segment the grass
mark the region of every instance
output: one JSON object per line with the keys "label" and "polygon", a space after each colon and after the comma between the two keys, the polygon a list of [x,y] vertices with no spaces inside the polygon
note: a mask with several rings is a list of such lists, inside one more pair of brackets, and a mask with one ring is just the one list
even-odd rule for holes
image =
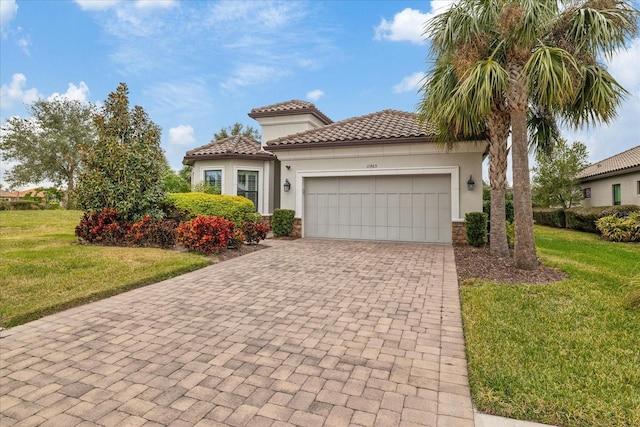
{"label": "grass", "polygon": [[81,216],[79,211],[0,211],[0,327],[9,327],[24,323],[58,311],[156,282],[204,267],[211,262],[208,258],[194,254],[150,248],[129,248],[79,245],[73,231]]}
{"label": "grass", "polygon": [[461,292],[469,368],[469,379],[475,404],[481,412],[563,426],[640,426],[640,310],[631,310],[625,302],[632,282],[640,272],[640,244],[601,242],[596,235],[536,226],[536,242],[539,255],[545,264],[566,271],[570,277],[562,282],[546,285],[502,285],[485,282],[476,285],[462,287]]}

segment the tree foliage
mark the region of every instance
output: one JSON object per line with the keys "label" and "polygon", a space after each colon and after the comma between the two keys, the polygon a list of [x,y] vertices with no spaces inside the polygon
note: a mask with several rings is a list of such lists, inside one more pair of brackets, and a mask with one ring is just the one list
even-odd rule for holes
{"label": "tree foliage", "polygon": [[[529,150],[527,123],[533,108],[544,117],[558,118],[575,127],[597,123],[609,123],[615,116],[617,107],[627,93],[598,61],[600,57],[610,57],[638,33],[638,12],[625,0],[538,0],[460,0],[446,12],[429,20],[427,34],[432,40],[431,53],[434,59],[434,66],[425,79],[424,98],[420,107],[426,119],[435,124],[441,134],[467,137],[482,134],[487,128],[487,121],[505,107],[509,115],[511,128],[514,189],[515,237],[514,257],[516,266],[523,269],[535,269],[538,264],[535,249],[528,154]],[[553,135],[553,126],[539,135]]]}
{"label": "tree foliage", "polygon": [[0,148],[3,160],[17,163],[4,175],[8,183],[18,186],[48,181],[59,187],[66,188],[67,207],[72,209],[74,189],[80,163],[80,147],[92,148],[96,135],[93,120],[94,106],[62,97],[57,97],[52,99],[39,100],[27,107],[30,114],[30,118],[10,117],[3,126],[0,135]]}
{"label": "tree foliage", "polygon": [[80,205],[85,212],[95,212],[107,208],[116,209],[126,221],[136,221],[147,215],[154,217],[162,216],[157,204],[165,198],[162,188],[162,176],[167,163],[160,145],[161,130],[148,116],[145,110],[139,106],[129,109],[128,89],[125,83],[121,83],[115,92],[110,93],[101,110],[95,117],[94,122],[97,130],[98,140],[94,147],[83,147],[82,152],[83,165],[78,185],[78,197]]}
{"label": "tree foliage", "polygon": [[259,141],[261,136],[258,130],[249,125],[245,127],[242,123],[236,122],[232,126],[228,126],[223,128],[218,132],[214,133],[213,137],[214,141],[218,141],[227,138],[231,136],[240,135]]}
{"label": "tree foliage", "polygon": [[559,206],[565,208],[569,208],[576,205],[582,198],[581,187],[576,175],[588,165],[588,154],[586,145],[580,142],[575,142],[570,145],[564,140],[560,140],[549,155],[539,152],[536,157],[537,164],[534,168],[533,184],[534,204],[541,207],[552,207]]}

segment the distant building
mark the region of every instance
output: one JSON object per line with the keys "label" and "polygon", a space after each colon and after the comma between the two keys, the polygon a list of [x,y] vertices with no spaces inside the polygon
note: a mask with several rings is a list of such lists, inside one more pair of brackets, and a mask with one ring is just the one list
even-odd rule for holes
{"label": "distant building", "polygon": [[10,191],[0,190],[0,200],[11,201],[19,200],[23,199],[27,196],[44,198],[45,196],[44,192],[36,189],[27,189],[29,190],[15,191]]}
{"label": "distant building", "polygon": [[640,205],[640,145],[590,165],[577,174],[582,187],[584,197],[583,206],[602,206],[628,204]]}

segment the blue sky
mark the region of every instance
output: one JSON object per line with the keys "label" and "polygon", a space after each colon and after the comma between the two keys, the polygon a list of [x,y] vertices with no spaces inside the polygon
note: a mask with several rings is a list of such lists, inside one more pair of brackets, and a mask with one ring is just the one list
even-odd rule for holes
{"label": "blue sky", "polygon": [[[26,116],[25,104],[57,94],[100,104],[122,81],[128,84],[131,104],[141,105],[162,129],[162,145],[172,167],[179,170],[185,151],[209,142],[214,132],[237,121],[260,128],[247,114],[253,108],[293,99],[309,100],[334,121],[386,109],[414,111],[420,99],[417,89],[427,67],[428,43],[421,36],[423,23],[452,1],[217,1],[213,2],[160,0],[123,1],[111,0],[41,1],[0,0],[1,47],[0,52],[0,118],[3,124],[12,115]],[[579,140],[587,144],[593,162],[640,144],[640,39],[635,39],[629,49],[609,61],[610,72],[632,93],[620,110],[618,120],[610,126],[563,133],[569,141]]]}

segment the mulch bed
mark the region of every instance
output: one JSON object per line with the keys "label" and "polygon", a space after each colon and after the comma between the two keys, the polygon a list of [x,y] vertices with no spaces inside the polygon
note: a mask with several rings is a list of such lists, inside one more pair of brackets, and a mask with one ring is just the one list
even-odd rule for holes
{"label": "mulch bed", "polygon": [[237,249],[227,249],[216,254],[209,256],[214,260],[220,262],[235,258],[244,255],[260,250],[265,249],[269,246],[258,244],[250,245],[244,244],[241,248]]}
{"label": "mulch bed", "polygon": [[513,257],[499,257],[492,255],[488,246],[478,248],[468,245],[455,245],[454,250],[459,282],[460,285],[470,283],[473,279],[477,279],[507,284],[546,284],[560,281],[566,278],[566,274],[562,271],[541,265],[536,270],[530,271],[521,270],[516,268]]}

